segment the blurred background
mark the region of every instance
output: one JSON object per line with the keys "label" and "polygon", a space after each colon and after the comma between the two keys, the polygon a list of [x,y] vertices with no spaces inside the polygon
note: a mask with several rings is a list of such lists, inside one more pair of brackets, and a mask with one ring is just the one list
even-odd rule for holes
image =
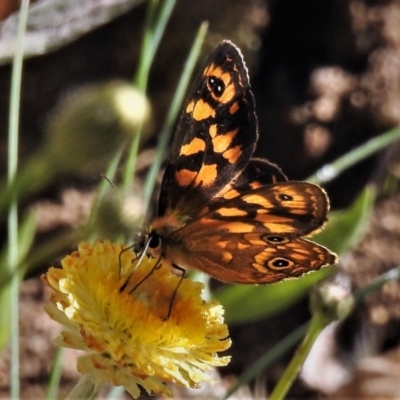
{"label": "blurred background", "polygon": [[[208,20],[209,28],[199,61],[222,39],[231,39],[242,51],[248,67],[257,108],[260,136],[256,154],[278,164],[290,180],[304,180],[319,168],[376,136],[398,125],[400,120],[400,1],[334,0],[205,0],[201,2],[177,1],[150,72],[148,94],[152,115],[139,154],[134,195],[140,196],[141,182],[153,160],[155,145],[188,53],[200,24]],[[103,83],[116,79],[132,81],[139,62],[147,2],[138,0],[112,1],[36,0],[31,3],[26,39],[28,50],[23,69],[20,123],[20,160],[27,158],[43,143],[46,124],[70,93],[89,84]],[[392,282],[357,308],[349,319],[325,333],[326,339],[314,356],[316,366],[304,375],[305,382],[296,382],[288,398],[318,398],[322,393],[329,398],[380,396],[396,398],[400,390],[399,354],[398,350],[400,313],[398,284]],[[345,254],[339,268],[352,288],[361,287],[374,277],[400,263],[399,144],[393,146],[355,165],[325,186],[333,210],[347,209],[367,185],[373,183],[377,197],[362,240]],[[42,398],[54,351],[51,339],[58,329],[41,309],[46,300],[38,276],[58,259],[51,259],[29,274],[21,289],[21,361],[22,387],[23,398]],[[34,245],[38,246],[54,234],[74,229],[89,213],[94,190],[102,179],[100,170],[92,174],[71,172],[47,185],[21,204],[21,212],[34,206],[40,214]],[[308,299],[304,297],[278,314],[255,321],[229,326],[233,342],[231,364],[220,371],[228,385],[263,353],[309,318]],[[12,56],[15,48],[18,1],[2,0],[0,8],[0,174],[5,177],[7,162],[7,130]],[[270,393],[292,354],[286,354],[250,386],[262,386]],[[62,391],[66,392],[77,378],[72,352],[63,363]],[[8,357],[5,349],[0,358],[0,397],[8,397]],[[0,238],[5,244],[7,227],[4,221],[0,227]],[[151,209],[155,213],[159,186],[155,190]],[[214,387],[204,397],[217,393]]]}

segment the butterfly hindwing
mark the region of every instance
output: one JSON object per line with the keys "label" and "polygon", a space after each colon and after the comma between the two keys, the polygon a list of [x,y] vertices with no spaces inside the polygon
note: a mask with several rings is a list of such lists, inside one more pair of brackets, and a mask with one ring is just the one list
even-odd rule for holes
{"label": "butterfly hindwing", "polygon": [[[257,231],[252,233],[243,233],[225,232],[211,229],[188,236],[181,244],[178,253],[174,247],[170,248],[169,259],[179,260],[181,266],[198,269],[224,282],[254,284],[271,283],[290,278],[298,277],[307,272],[314,271],[327,264],[334,264],[337,260],[336,256],[324,247],[305,239],[297,237],[292,238],[272,235]],[[218,223],[214,227],[218,229]]]}
{"label": "butterfly hindwing", "polygon": [[[324,224],[329,205],[326,194],[319,186],[305,182],[281,182],[255,188],[223,202],[218,207],[171,234],[171,244],[166,254],[169,258],[179,260],[182,265],[197,268],[223,281],[241,283],[269,283],[291,277],[299,276],[305,272],[318,269],[322,266],[336,262],[336,256],[324,247],[300,237],[316,231]],[[176,246],[179,247],[179,254],[175,254]]]}

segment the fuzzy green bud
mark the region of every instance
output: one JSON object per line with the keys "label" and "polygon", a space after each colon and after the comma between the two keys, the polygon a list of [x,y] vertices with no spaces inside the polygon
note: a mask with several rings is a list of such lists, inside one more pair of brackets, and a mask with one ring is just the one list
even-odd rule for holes
{"label": "fuzzy green bud", "polygon": [[122,191],[117,188],[110,188],[110,190],[103,196],[95,214],[94,223],[94,228],[98,236],[110,238],[117,240],[123,238],[126,240],[132,239],[138,228],[142,226],[144,213],[143,210],[143,206],[138,196],[125,196]]}
{"label": "fuzzy green bud", "polygon": [[106,84],[90,85],[80,88],[69,94],[57,108],[51,117],[47,129],[47,139],[44,156],[49,158],[55,169],[59,171],[82,172],[106,168],[108,163],[121,146],[149,120],[150,108],[145,96],[131,85],[120,81],[113,81]]}

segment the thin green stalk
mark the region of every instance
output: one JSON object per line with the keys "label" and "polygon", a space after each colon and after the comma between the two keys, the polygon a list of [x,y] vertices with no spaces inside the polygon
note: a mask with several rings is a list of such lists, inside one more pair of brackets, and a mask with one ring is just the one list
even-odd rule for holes
{"label": "thin green stalk", "polygon": [[169,19],[176,2],[176,0],[171,0],[163,1],[158,14],[157,14],[156,10],[159,4],[159,0],[151,0],[146,18],[145,27],[141,51],[139,67],[134,79],[134,85],[143,92],[146,92],[150,68]]}
{"label": "thin green stalk", "polygon": [[320,318],[313,318],[310,323],[306,336],[298,348],[275,388],[269,397],[269,400],[279,400],[284,399],[291,386],[298,375],[305,360],[313,344],[325,325]]}
{"label": "thin green stalk", "polygon": [[[12,276],[10,290],[10,314],[12,317],[10,320],[10,331],[11,335],[10,340],[10,350],[11,354],[10,359],[10,390],[11,398],[19,398],[19,345],[19,312],[18,308],[19,302],[19,277],[17,273],[11,272]],[[8,220],[8,263],[10,270],[14,271],[18,262],[18,225],[17,206],[14,200],[11,205]]]}
{"label": "thin green stalk", "polygon": [[357,290],[353,295],[356,302],[359,302],[364,299],[367,295],[376,291],[389,282],[393,281],[400,280],[400,266],[392,269],[384,273],[379,276],[366,286]]}
{"label": "thin green stalk", "polygon": [[[146,93],[150,68],[166,26],[176,2],[176,0],[166,0],[161,3],[160,9],[158,14],[155,12],[158,5],[158,0],[151,0],[149,3],[148,13],[146,18],[146,22],[138,71],[134,79],[135,86],[144,93]],[[129,151],[124,170],[123,183],[124,190],[126,191],[131,187],[135,173],[135,164],[139,148],[142,126],[139,126],[136,133],[133,138]]]}
{"label": "thin green stalk", "polygon": [[274,362],[280,357],[291,349],[304,335],[310,322],[307,322],[296,329],[287,336],[277,344],[269,351],[261,357],[242,374],[240,378],[237,382],[228,392],[223,399],[225,400],[232,396],[235,391],[241,386],[249,383],[260,373]]}
{"label": "thin green stalk", "polygon": [[159,2],[158,0],[151,0],[148,2],[148,6],[145,20],[143,36],[140,55],[139,58],[139,64],[138,69],[134,78],[133,83],[139,90],[146,91],[147,87],[147,83],[149,71],[154,54],[151,50],[152,41],[153,37],[153,27],[157,9]]}
{"label": "thin green stalk", "polygon": [[[11,338],[11,343],[10,392],[11,398],[19,398],[20,389],[19,384],[19,315],[18,311],[19,297],[19,279],[18,274],[14,272],[18,264],[18,231],[17,198],[13,196],[10,205],[8,217],[8,264],[10,273],[14,274],[11,283],[10,297],[11,313],[12,317],[10,322]],[[28,16],[29,0],[23,0],[21,4],[19,21],[18,21],[17,44],[16,51],[13,62],[11,84],[8,141],[8,169],[7,180],[10,185],[14,180],[17,174],[18,158],[19,122],[22,73],[24,46],[24,41]]]}
{"label": "thin green stalk", "polygon": [[62,368],[62,360],[65,350],[63,347],[57,347],[56,350],[52,365],[50,378],[48,387],[47,388],[46,399],[50,400],[57,399],[57,394],[61,378]]}
{"label": "thin green stalk", "polygon": [[189,83],[201,49],[208,27],[208,23],[205,22],[201,24],[194,41],[187,59],[170,107],[167,116],[160,133],[155,156],[154,161],[151,166],[146,181],[143,198],[144,204],[144,209],[146,210],[149,204],[156,180],[157,176],[169,142],[173,128]]}
{"label": "thin green stalk", "polygon": [[398,127],[370,140],[342,156],[333,162],[325,165],[314,174],[306,180],[312,182],[319,184],[322,184],[330,181],[334,179],[343,172],[357,163],[381,150],[390,144],[400,139],[400,127]]}

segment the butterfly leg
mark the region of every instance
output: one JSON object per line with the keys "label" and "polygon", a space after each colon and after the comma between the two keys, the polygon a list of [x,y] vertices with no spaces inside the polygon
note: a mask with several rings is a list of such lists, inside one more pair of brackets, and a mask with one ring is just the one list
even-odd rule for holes
{"label": "butterfly leg", "polygon": [[[142,278],[129,292],[129,294],[133,293],[139,286],[151,276],[154,272],[155,271],[161,267],[161,256],[156,262],[154,266],[149,272],[149,273]],[[131,274],[124,284],[123,284],[119,290],[121,292],[123,292],[125,290],[128,283],[132,274]]]}
{"label": "butterfly leg", "polygon": [[170,317],[172,312],[172,308],[174,300],[176,296],[178,290],[185,276],[186,270],[182,268],[175,264],[172,264],[172,267],[177,270],[181,272],[180,280],[179,281],[172,295],[169,306],[168,313],[166,319],[167,321]]}
{"label": "butterfly leg", "polygon": [[[175,288],[170,301],[167,317],[164,319],[167,320],[170,318],[172,311],[173,303],[176,297],[179,288],[185,276],[186,270],[182,268],[175,264],[172,264],[172,267],[180,272],[180,278],[178,283]],[[149,273],[142,278],[128,293],[131,294],[157,270],[162,266],[161,262],[163,257],[159,257],[156,262],[153,268],[149,272]],[[125,290],[132,275],[131,273],[119,290],[120,293]],[[121,256],[123,252],[132,248],[133,247],[129,247],[122,250],[119,255],[119,274],[121,278]],[[139,264],[144,256],[145,255],[145,251],[140,255],[136,257],[134,261],[138,260],[137,264]]]}
{"label": "butterfly leg", "polygon": [[[134,245],[127,247],[122,249],[119,254],[119,279],[121,279],[122,261],[122,254],[125,252],[134,248]],[[138,258],[137,256],[133,261],[137,260]],[[125,284],[126,286],[126,283]]]}

